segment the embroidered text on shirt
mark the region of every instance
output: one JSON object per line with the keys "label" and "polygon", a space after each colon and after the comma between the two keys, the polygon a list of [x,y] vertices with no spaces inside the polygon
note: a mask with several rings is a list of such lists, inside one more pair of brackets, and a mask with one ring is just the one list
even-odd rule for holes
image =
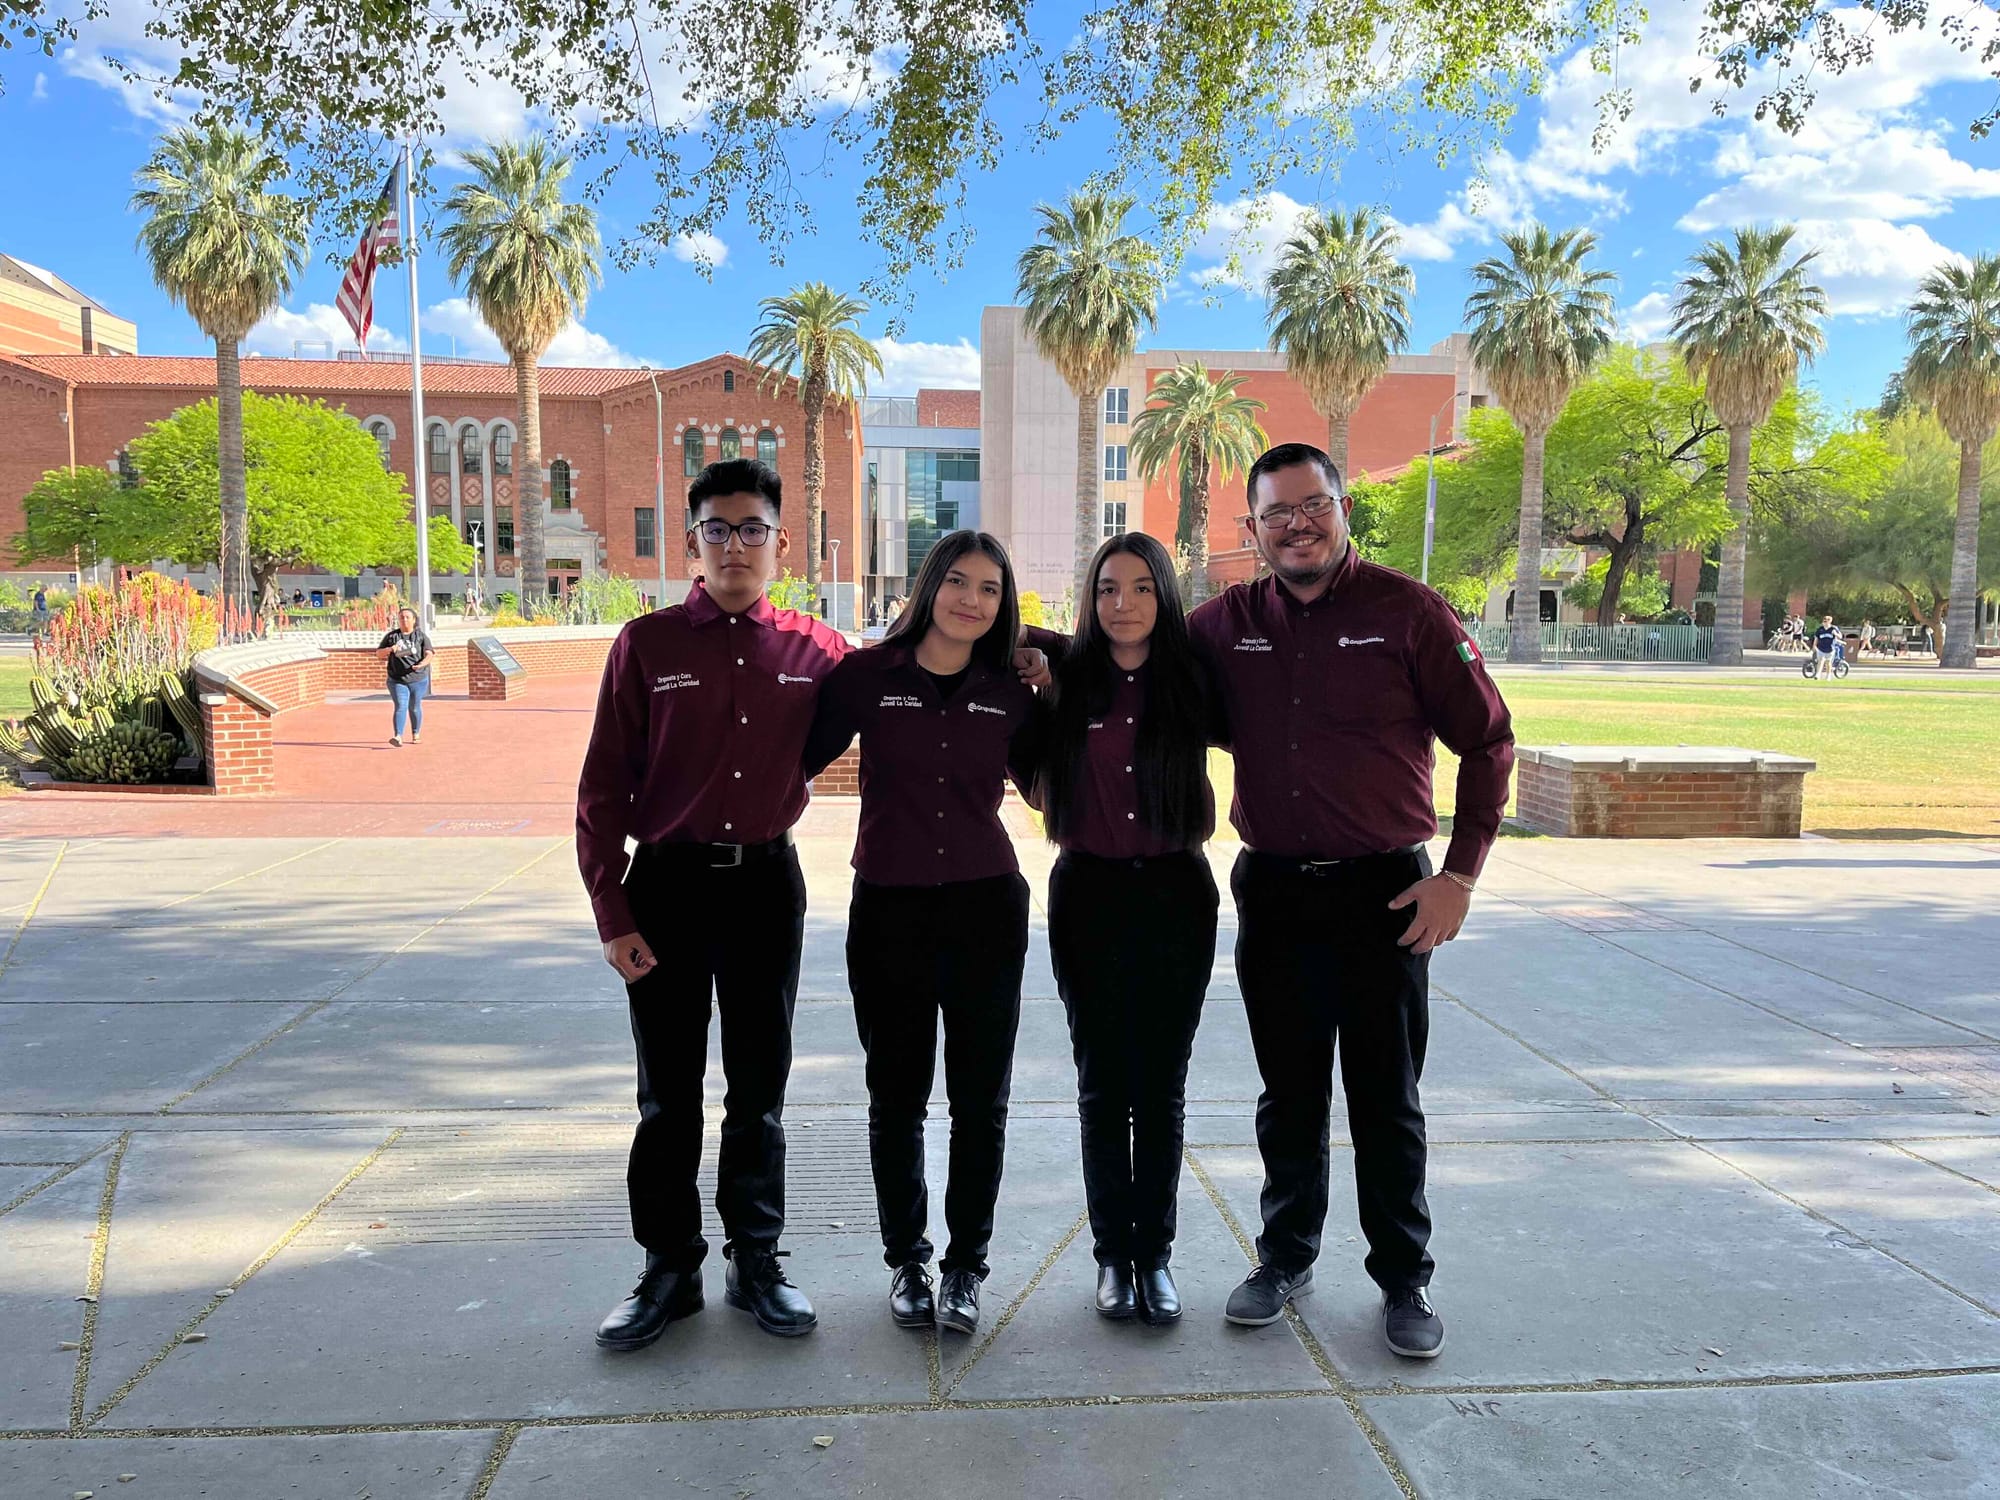
{"label": "embroidered text on shirt", "polygon": [[1359,638],[1352,638],[1342,635],[1339,639],[1339,645],[1344,648],[1350,646],[1384,643],[1384,638],[1380,636],[1375,636]]}

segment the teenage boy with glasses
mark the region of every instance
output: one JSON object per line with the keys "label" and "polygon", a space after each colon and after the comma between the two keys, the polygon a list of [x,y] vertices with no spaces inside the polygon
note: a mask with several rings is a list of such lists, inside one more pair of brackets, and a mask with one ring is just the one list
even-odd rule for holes
{"label": "teenage boy with glasses", "polygon": [[647,1253],[641,1280],[596,1331],[599,1346],[620,1351],[644,1347],[703,1304],[700,1265],[706,1253],[697,1185],[711,994],[720,1016],[726,1091],[715,1202],[725,1235],[726,1300],[778,1336],[806,1335],[818,1322],[809,1300],[784,1276],[776,1250],[784,1222],[785,1141],[782,1118],[807,897],[790,831],[808,801],[800,764],[822,681],[848,648],[842,637],[813,617],[772,607],[764,591],[790,549],[777,473],[760,462],[737,458],[709,465],[690,485],[687,554],[703,575],[685,602],[630,621],[609,652],[578,794],[577,854],[607,961],[626,983],[637,1054],[639,1120],[630,1155],[628,1185],[634,1236]]}
{"label": "teenage boy with glasses", "polygon": [[[1394,1353],[1424,1359],[1440,1352],[1444,1329],[1425,1292],[1431,1279],[1425,1126],[1417,1087],[1426,1051],[1428,953],[1457,935],[1505,804],[1514,746],[1509,715],[1473,643],[1441,596],[1402,574],[1362,560],[1351,545],[1342,477],[1327,454],[1306,444],[1280,444],[1249,469],[1247,526],[1270,573],[1208,601],[1189,617],[1193,644],[1218,685],[1237,774],[1231,819],[1245,842],[1231,881],[1239,912],[1236,964],[1262,1082],[1255,1127],[1265,1170],[1258,1266],[1229,1299],[1226,1316],[1234,1324],[1267,1325],[1311,1285],[1329,1196],[1329,1112],[1336,1045],[1348,1112],[1367,1272],[1383,1292],[1384,1335]],[[1460,755],[1452,840],[1436,875],[1423,845],[1437,833],[1431,782],[1434,738]]]}

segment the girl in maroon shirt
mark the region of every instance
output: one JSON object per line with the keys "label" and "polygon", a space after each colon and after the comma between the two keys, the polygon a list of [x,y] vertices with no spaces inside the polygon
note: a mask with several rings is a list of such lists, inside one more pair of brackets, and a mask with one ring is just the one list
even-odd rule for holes
{"label": "girl in maroon shirt", "polygon": [[1078,1074],[1084,1178],[1099,1271],[1096,1308],[1105,1317],[1172,1323],[1182,1308],[1168,1265],[1176,1226],[1186,1073],[1215,952],[1218,891],[1201,848],[1215,827],[1213,800],[1207,774],[1208,694],[1191,644],[1171,559],[1158,541],[1139,532],[1107,539],[1093,559],[1075,636],[1060,654],[1034,789],[1051,839],[1062,851],[1050,878],[1049,929],[1056,979],[1068,1016]]}
{"label": "girl in maroon shirt", "polygon": [[[999,1186],[1028,927],[1029,894],[999,812],[1008,771],[1025,749],[1035,696],[1013,670],[1018,608],[1013,572],[1003,546],[988,534],[957,530],[937,542],[919,570],[909,603],[880,644],[850,654],[833,669],[822,689],[805,755],[806,774],[813,777],[859,736],[861,810],[847,948],[848,968],[870,1099],[870,1154],[896,1323],[974,1332]],[[923,1137],[941,1015],[951,1126],[942,1284],[932,1296]]]}

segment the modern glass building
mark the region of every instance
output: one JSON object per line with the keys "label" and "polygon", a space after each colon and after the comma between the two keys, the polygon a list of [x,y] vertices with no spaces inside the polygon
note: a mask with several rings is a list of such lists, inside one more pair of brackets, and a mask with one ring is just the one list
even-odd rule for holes
{"label": "modern glass building", "polygon": [[[914,397],[875,398],[863,402],[863,511],[866,554],[853,581],[858,593],[854,606],[859,625],[885,624],[891,599],[907,599],[911,582],[937,539],[955,529],[980,527],[980,433],[975,414],[950,410],[943,400],[926,401],[924,397],[957,398],[957,404],[976,403],[976,392],[926,392]],[[972,414],[969,426],[946,426],[943,421],[961,420]]]}

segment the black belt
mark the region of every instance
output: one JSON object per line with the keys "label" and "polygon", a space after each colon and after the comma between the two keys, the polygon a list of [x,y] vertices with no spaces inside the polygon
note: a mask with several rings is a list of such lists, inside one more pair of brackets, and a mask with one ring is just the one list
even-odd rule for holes
{"label": "black belt", "polygon": [[1266,872],[1325,877],[1357,871],[1374,864],[1392,860],[1406,860],[1419,854],[1425,849],[1422,843],[1396,849],[1338,859],[1326,860],[1284,856],[1253,848],[1244,849],[1244,858],[1252,868]]}
{"label": "black belt", "polygon": [[782,854],[791,849],[794,839],[789,831],[766,842],[745,844],[681,842],[640,844],[635,856],[635,865],[656,862],[681,867],[710,868],[733,868],[757,863]]}

